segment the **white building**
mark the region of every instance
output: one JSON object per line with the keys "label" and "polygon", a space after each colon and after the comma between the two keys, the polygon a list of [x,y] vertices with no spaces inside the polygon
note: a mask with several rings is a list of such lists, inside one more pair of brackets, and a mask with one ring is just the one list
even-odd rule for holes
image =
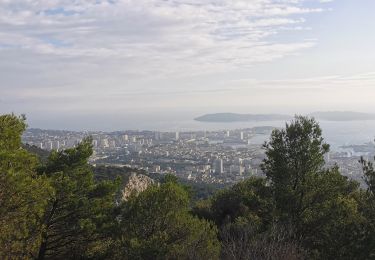
{"label": "white building", "polygon": [[215,174],[220,175],[218,174],[222,174],[224,173],[223,160],[221,159],[217,159],[214,161],[214,165],[213,166]]}
{"label": "white building", "polygon": [[109,146],[109,142],[107,138],[103,138],[102,140],[101,138],[100,144],[101,148],[108,148]]}

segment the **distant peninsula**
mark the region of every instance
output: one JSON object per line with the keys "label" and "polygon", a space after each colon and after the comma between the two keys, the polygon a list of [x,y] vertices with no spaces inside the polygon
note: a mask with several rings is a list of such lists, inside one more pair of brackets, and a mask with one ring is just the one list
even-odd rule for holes
{"label": "distant peninsula", "polygon": [[[212,114],[207,114],[198,117],[193,120],[203,122],[223,123],[240,122],[263,121],[287,121],[293,119],[293,117],[289,115],[279,114],[249,114],[227,113],[216,113]],[[308,114],[306,116],[313,117],[318,120],[325,121],[356,121],[371,120],[375,120],[375,114],[349,111],[324,111],[320,112],[316,112]]]}
{"label": "distant peninsula", "polygon": [[281,121],[288,120],[292,119],[292,117],[288,115],[276,114],[248,114],[226,113],[216,113],[214,114],[208,114],[195,118],[194,120],[202,122],[237,122],[258,121]]}
{"label": "distant peninsula", "polygon": [[375,114],[346,111],[331,111],[327,112],[315,112],[308,115],[308,116],[313,117],[318,120],[329,121],[354,121],[371,120],[375,120]]}

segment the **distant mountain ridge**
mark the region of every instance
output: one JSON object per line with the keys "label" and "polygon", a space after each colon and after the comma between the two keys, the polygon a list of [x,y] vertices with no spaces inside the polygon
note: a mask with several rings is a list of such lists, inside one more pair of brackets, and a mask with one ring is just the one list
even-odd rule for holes
{"label": "distant mountain ridge", "polygon": [[320,112],[315,112],[308,115],[308,116],[316,118],[317,120],[334,121],[352,121],[371,120],[375,120],[375,114],[349,111],[324,111]]}
{"label": "distant mountain ridge", "polygon": [[248,114],[226,113],[216,113],[214,114],[208,114],[195,118],[194,120],[202,122],[236,122],[257,121],[271,121],[288,120],[292,119],[292,117],[288,115],[276,114]]}

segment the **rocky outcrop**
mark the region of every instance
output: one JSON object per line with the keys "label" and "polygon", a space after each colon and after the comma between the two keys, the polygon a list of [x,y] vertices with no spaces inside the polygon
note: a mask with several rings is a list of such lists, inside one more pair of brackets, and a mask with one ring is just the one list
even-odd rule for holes
{"label": "rocky outcrop", "polygon": [[150,186],[156,183],[155,182],[155,181],[147,176],[140,174],[132,173],[127,184],[125,186],[122,192],[122,200],[127,201],[132,194],[138,195],[141,192],[145,190]]}

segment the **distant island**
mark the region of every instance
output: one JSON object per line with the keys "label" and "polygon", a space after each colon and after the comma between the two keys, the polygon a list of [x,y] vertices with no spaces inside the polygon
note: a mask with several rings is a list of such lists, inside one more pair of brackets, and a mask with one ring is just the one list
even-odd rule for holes
{"label": "distant island", "polygon": [[226,113],[216,113],[214,114],[208,114],[195,118],[194,120],[202,122],[236,122],[257,121],[281,121],[288,120],[292,119],[292,117],[288,115],[276,114],[248,114]]}
{"label": "distant island", "polygon": [[[287,121],[293,119],[293,117],[289,115],[279,114],[249,114],[227,113],[215,113],[213,114],[206,114],[202,116],[198,117],[194,119],[195,121],[204,122],[228,123],[235,122],[264,121]],[[357,112],[349,111],[325,111],[323,112],[316,112],[308,114],[307,116],[312,117],[318,120],[327,121],[352,121],[371,120],[375,120],[375,114]]]}
{"label": "distant island", "polygon": [[317,120],[332,121],[352,121],[371,120],[375,120],[375,114],[346,111],[330,111],[326,112],[315,112],[308,115],[308,116],[316,118]]}

